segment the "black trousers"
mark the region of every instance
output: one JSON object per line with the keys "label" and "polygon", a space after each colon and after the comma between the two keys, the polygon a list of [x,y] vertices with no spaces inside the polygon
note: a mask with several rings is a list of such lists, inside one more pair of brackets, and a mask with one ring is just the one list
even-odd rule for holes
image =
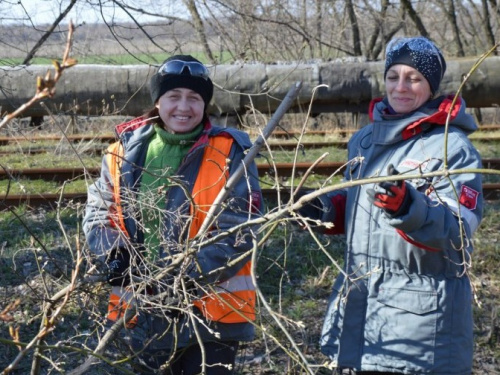
{"label": "black trousers", "polygon": [[[208,342],[203,344],[203,349],[205,356],[205,369],[207,375],[229,375],[234,374],[235,360],[239,344],[237,341],[232,341],[228,342]],[[166,375],[196,375],[202,373],[202,350],[200,346],[196,344],[188,347],[180,349],[175,353],[171,366],[163,373]]]}

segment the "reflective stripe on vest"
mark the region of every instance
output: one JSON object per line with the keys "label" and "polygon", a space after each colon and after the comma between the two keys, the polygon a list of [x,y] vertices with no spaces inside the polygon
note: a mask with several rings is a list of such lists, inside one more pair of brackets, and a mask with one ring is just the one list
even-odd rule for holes
{"label": "reflective stripe on vest", "polygon": [[109,219],[112,226],[119,228],[128,238],[128,232],[126,231],[123,214],[121,203],[120,188],[120,183],[121,175],[120,171],[124,150],[121,142],[115,142],[108,147],[106,156],[107,158],[107,163],[112,181],[113,185],[114,207],[110,208],[112,210],[109,216]]}
{"label": "reflective stripe on vest", "polygon": [[[255,287],[251,278],[251,263],[249,260],[235,276],[214,286],[215,293],[207,294],[193,303],[207,319],[224,323],[240,323],[255,319],[255,302],[256,298]],[[193,189],[192,195],[194,204],[191,208],[193,219],[190,229],[189,238],[196,236],[211,206],[226,183],[229,175],[227,166],[227,162],[233,142],[232,137],[219,136],[209,138],[209,145],[205,148],[203,157]],[[120,170],[123,153],[123,146],[118,142],[108,147],[108,165],[114,187],[114,199],[117,212],[110,215],[110,220],[113,226],[118,227],[126,233],[121,203],[120,188]],[[115,321],[122,316],[126,308],[133,303],[133,299],[127,299],[127,292],[119,287],[113,287],[108,312],[108,319]],[[123,300],[123,306],[116,304]]]}
{"label": "reflective stripe on vest", "polygon": [[255,320],[255,297],[256,299],[255,287],[251,278],[251,263],[249,260],[236,275],[222,283],[215,285],[215,293],[207,294],[200,299],[193,302],[200,310],[207,319],[224,323],[241,323]]}
{"label": "reflective stripe on vest", "polygon": [[[127,288],[123,288],[118,286],[113,286],[109,299],[108,307],[108,311],[107,318],[111,321],[116,322],[120,318],[125,315],[126,309],[135,307],[135,299],[132,291],[127,290]],[[127,322],[125,326],[130,329],[135,327],[137,323],[139,317],[134,316]]]}

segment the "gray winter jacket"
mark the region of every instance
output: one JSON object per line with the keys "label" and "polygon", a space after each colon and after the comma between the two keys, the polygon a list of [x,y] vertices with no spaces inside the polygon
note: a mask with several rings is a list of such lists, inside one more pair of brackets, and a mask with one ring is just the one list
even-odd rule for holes
{"label": "gray winter jacket", "polygon": [[[473,338],[472,333],[472,293],[467,271],[472,250],[471,238],[482,218],[482,190],[481,175],[474,173],[462,173],[445,176],[421,176],[426,173],[443,171],[445,167],[450,171],[481,168],[481,158],[466,136],[477,128],[471,116],[465,113],[465,103],[459,100],[452,110],[445,156],[445,125],[447,112],[451,106],[451,98],[441,97],[406,115],[390,115],[385,101],[375,102],[372,114],[373,123],[363,128],[354,135],[348,144],[348,157],[352,162],[344,175],[347,181],[387,175],[387,166],[392,163],[401,174],[408,175],[407,183],[412,201],[408,212],[399,217],[390,217],[368,200],[367,189],[375,187],[370,183],[350,188],[339,194],[346,200],[338,206],[339,193],[331,194],[332,206],[337,206],[336,216],[345,220],[347,247],[345,255],[345,270],[348,280],[341,274],[335,282],[325,319],[321,340],[322,351],[340,366],[362,371],[395,372],[409,374],[470,374],[472,366]],[[337,210],[345,204],[345,212]]]}
{"label": "gray winter jacket", "polygon": [[[136,204],[140,181],[149,140],[155,133],[152,124],[143,125],[140,118],[118,126],[120,141],[124,147],[123,164],[121,168],[121,197],[127,235],[110,223],[110,217],[116,209],[113,193],[113,180],[106,157],[103,161],[100,178],[88,189],[88,198],[83,225],[88,247],[97,259],[103,262],[111,250],[125,246],[129,243],[142,244],[143,238],[139,223],[140,210]],[[164,219],[165,237],[171,239],[171,248],[160,249],[160,256],[181,250],[188,239],[185,227],[189,213],[190,202],[188,198],[199,171],[203,154],[209,138],[217,136],[230,137],[234,139],[229,157],[229,177],[237,169],[245,155],[244,150],[252,146],[248,135],[235,129],[214,127],[207,121],[201,136],[184,159],[174,176],[180,181],[179,185],[168,187]],[[249,256],[234,263],[230,268],[227,263],[238,258],[253,247],[249,227],[219,241],[200,249],[196,256],[196,265],[186,265],[186,271],[190,277],[196,278],[200,284],[215,285],[234,276],[250,258]],[[142,349],[143,343],[158,335],[158,339],[152,341],[148,350],[162,350],[187,346],[198,341],[188,316],[181,316],[181,321],[175,325],[161,315],[147,314],[142,312],[136,327],[129,332],[137,349]],[[215,236],[217,231],[224,231],[255,217],[261,207],[262,199],[256,164],[252,162],[237,185],[230,193],[226,209],[219,215],[210,235]],[[197,329],[203,341],[222,340],[248,341],[254,338],[254,328],[252,323],[230,323],[208,322],[199,312]]]}

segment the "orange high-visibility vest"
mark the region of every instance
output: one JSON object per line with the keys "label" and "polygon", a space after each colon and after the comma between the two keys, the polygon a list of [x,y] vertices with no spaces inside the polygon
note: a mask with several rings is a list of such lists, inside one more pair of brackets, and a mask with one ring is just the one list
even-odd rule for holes
{"label": "orange high-visibility vest", "polygon": [[[239,271],[236,275],[213,286],[212,292],[192,302],[208,320],[226,323],[239,323],[255,320],[255,287],[251,278],[251,261],[248,261]],[[196,236],[211,206],[219,193],[225,185],[229,176],[227,165],[229,154],[234,140],[230,137],[219,136],[209,138],[209,143],[205,149],[201,165],[193,188],[192,195],[194,205],[191,206],[192,221],[189,234],[190,239]],[[123,148],[120,143],[116,142],[108,148],[108,164],[114,188],[115,209],[110,216],[110,220],[113,226],[120,228],[127,236],[121,204],[120,187],[120,171]],[[108,319],[115,321],[122,316],[127,308],[133,306],[134,302],[133,296],[125,288],[113,287],[108,307]],[[135,316],[128,324],[129,329],[135,326],[137,318]]]}
{"label": "orange high-visibility vest", "polygon": [[[201,311],[207,319],[224,323],[240,323],[255,319],[255,302],[256,296],[255,287],[251,278],[251,261],[248,261],[239,271],[236,275],[214,286],[212,293],[207,294],[200,299],[193,302]],[[230,137],[219,136],[210,138],[210,145],[205,148],[203,159],[193,190],[192,194],[195,205],[190,208],[194,218],[190,230],[190,238],[194,237],[198,232],[209,210],[219,193],[224,187],[228,178],[227,162],[233,141]]]}

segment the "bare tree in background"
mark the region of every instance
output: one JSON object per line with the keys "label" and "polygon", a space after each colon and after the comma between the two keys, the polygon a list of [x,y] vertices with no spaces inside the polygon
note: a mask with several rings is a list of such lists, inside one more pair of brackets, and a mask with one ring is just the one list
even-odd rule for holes
{"label": "bare tree in background", "polygon": [[198,11],[197,6],[194,0],[182,0],[188,9],[190,13],[192,20],[193,18],[194,27],[203,47],[204,52],[208,58],[210,63],[215,64],[216,62],[210,47],[206,38],[206,35],[204,31],[204,27],[203,22]]}
{"label": "bare tree in background", "polygon": [[[381,53],[387,41],[395,35],[422,35],[431,38],[442,48],[448,57],[476,55],[492,46],[499,37],[499,5],[497,0],[466,1],[434,0],[423,2],[376,0],[286,0],[258,1],[230,0],[192,0],[155,2],[150,0],[93,2],[82,0],[43,2],[47,4],[53,3],[53,20],[44,24],[34,24],[34,14],[20,3],[12,4],[6,0],[0,0],[2,12],[0,43],[0,57],[4,65],[29,64],[36,58],[53,56],[53,47],[58,41],[58,36],[65,31],[68,18],[76,16],[75,54],[79,58],[88,57],[89,61],[108,64],[123,63],[116,56],[128,54],[132,63],[158,63],[173,53],[191,53],[211,64],[239,61],[306,61],[310,59],[331,59],[358,56],[371,60],[383,59]],[[102,37],[105,28],[108,36]]]}
{"label": "bare tree in background", "polygon": [[[482,17],[483,15],[482,23],[481,23],[483,26],[486,39],[488,44],[494,45],[496,41],[495,42],[495,38],[493,30],[491,24],[490,16],[490,12],[488,8],[488,4],[487,0],[482,0],[481,3],[483,12]],[[496,49],[493,53],[498,56],[498,52]],[[493,14],[495,14],[494,11]]]}
{"label": "bare tree in background", "polygon": [[411,3],[411,1],[407,0],[402,0],[401,3],[403,8],[413,22],[414,22],[419,34],[429,39],[429,35],[420,17],[414,9]]}
{"label": "bare tree in background", "polygon": [[457,21],[456,13],[455,8],[455,4],[454,0],[446,0],[441,2],[441,6],[448,21],[450,25],[452,32],[453,36],[453,40],[456,47],[455,55],[459,57],[466,56],[463,48],[463,44],[461,39],[461,35]]}
{"label": "bare tree in background", "polygon": [[351,26],[352,41],[353,47],[353,54],[356,56],[362,56],[361,47],[360,34],[359,30],[358,21],[355,13],[353,4],[352,0],[346,0],[346,7],[348,16]]}

